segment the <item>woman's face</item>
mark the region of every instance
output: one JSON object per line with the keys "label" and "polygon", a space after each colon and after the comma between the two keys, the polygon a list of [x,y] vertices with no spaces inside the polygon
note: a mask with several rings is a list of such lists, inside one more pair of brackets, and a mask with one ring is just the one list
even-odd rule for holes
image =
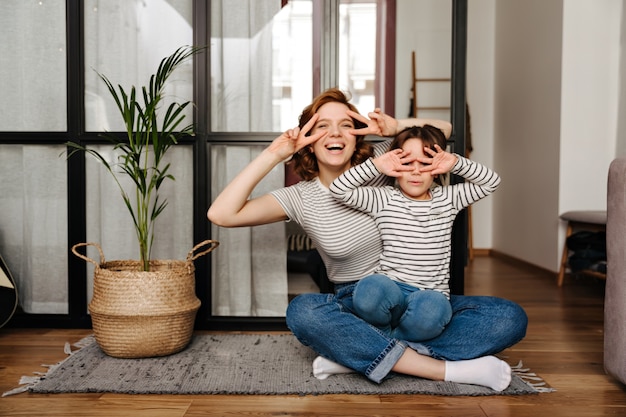
{"label": "woman's face", "polygon": [[348,107],[344,104],[336,102],[329,102],[320,107],[317,113],[319,117],[311,132],[313,134],[322,130],[328,133],[319,140],[310,146],[316,157],[320,170],[324,167],[331,168],[334,170],[347,170],[351,165],[351,159],[356,149],[356,136],[348,132],[356,127],[353,120],[347,113]]}
{"label": "woman's face", "polygon": [[[420,172],[424,164],[414,159],[412,163],[406,164],[413,168],[413,170],[404,172],[397,180],[397,184],[405,195],[410,198],[416,200],[425,200],[430,198],[429,190],[434,180],[433,175],[429,172]],[[430,157],[424,153],[424,146],[421,139],[411,138],[404,142],[402,149],[410,152],[411,157],[421,158]]]}

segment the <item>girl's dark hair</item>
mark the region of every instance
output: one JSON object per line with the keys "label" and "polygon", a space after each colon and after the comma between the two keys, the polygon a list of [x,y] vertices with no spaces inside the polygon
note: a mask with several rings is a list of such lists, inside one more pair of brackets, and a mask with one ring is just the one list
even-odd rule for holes
{"label": "girl's dark hair", "polygon": [[[435,150],[435,144],[439,145],[441,149],[445,150],[447,145],[445,134],[438,128],[427,124],[421,127],[417,126],[410,127],[405,129],[396,136],[389,146],[389,150],[401,149],[407,140],[416,138],[421,140],[423,145],[428,147],[433,150]],[[438,176],[434,179],[437,184],[442,185],[441,177]]]}
{"label": "girl's dark hair", "polygon": [[[353,111],[358,112],[355,106],[349,102],[350,96],[339,89],[335,88],[331,88],[322,93],[315,98],[312,103],[303,110],[299,118],[299,127],[302,128],[324,104],[335,102],[343,104]],[[311,151],[309,145],[294,154],[290,163],[298,176],[304,180],[310,180],[316,178],[319,174],[319,169],[315,154]],[[365,142],[363,134],[356,137],[356,149],[351,159],[352,166],[360,164],[373,155],[371,144]],[[356,129],[367,127],[365,124],[353,118]]]}

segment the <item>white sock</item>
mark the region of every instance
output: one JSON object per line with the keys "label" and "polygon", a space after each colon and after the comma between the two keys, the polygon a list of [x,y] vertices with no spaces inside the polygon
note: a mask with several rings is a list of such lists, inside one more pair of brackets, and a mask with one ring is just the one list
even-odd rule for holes
{"label": "white sock", "polygon": [[329,376],[335,374],[348,373],[352,373],[356,371],[336,363],[330,360],[320,356],[318,356],[313,362],[313,374],[317,379],[324,380]]}
{"label": "white sock", "polygon": [[445,361],[445,381],[486,386],[496,391],[501,391],[509,386],[511,379],[511,368],[507,363],[494,356],[486,356],[475,359],[458,361]]}

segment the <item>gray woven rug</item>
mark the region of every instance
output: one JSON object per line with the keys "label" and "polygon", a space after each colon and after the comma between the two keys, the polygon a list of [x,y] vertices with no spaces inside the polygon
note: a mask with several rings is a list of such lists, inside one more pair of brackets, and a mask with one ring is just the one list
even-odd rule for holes
{"label": "gray woven rug", "polygon": [[527,372],[521,377],[518,368],[509,387],[500,393],[484,387],[446,382],[437,382],[396,374],[377,385],[360,374],[333,375],[325,380],[317,380],[312,374],[311,364],[316,355],[312,350],[300,344],[294,336],[289,334],[267,335],[234,334],[210,335],[194,335],[190,344],[184,351],[167,357],[140,359],[115,359],[104,354],[92,337],[83,340],[80,349],[74,352],[66,351],[70,355],[62,362],[51,367],[47,374],[29,381],[23,380],[22,392],[28,390],[35,393],[74,393],[97,392],[143,394],[254,394],[277,395],[290,394],[311,395],[345,393],[356,394],[428,394],[460,396],[507,395],[533,394],[541,391],[540,379]]}

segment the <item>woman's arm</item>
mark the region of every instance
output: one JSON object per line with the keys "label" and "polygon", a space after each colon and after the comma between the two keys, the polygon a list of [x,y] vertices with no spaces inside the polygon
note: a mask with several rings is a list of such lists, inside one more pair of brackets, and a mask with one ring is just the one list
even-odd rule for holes
{"label": "woman's arm", "polygon": [[297,128],[289,130],[277,138],[257,157],[236,176],[224,189],[214,201],[208,210],[207,216],[210,221],[219,226],[228,227],[252,226],[270,223],[287,219],[286,213],[276,199],[270,194],[266,194],[257,198],[249,199],[252,192],[258,184],[275,166],[291,156],[300,149],[318,140],[327,133],[323,131],[306,137],[306,135],[319,117],[315,114],[311,119],[301,130]]}
{"label": "woman's arm", "polygon": [[266,149],[237,175],[224,189],[213,202],[206,215],[210,221],[218,226],[229,227],[251,226],[270,223],[286,219],[286,214],[276,199],[269,193],[253,199],[248,199],[253,190],[258,184],[276,165],[282,161],[280,157]]}
{"label": "woman's arm", "polygon": [[378,107],[372,112],[368,113],[369,119],[355,112],[348,111],[349,115],[367,125],[367,128],[355,129],[352,133],[356,135],[365,135],[370,134],[385,137],[389,137],[397,135],[405,129],[413,126],[417,126],[421,127],[427,124],[429,124],[442,130],[447,140],[450,136],[452,131],[452,124],[448,121],[436,119],[409,118],[407,119],[396,119],[384,113]]}
{"label": "woman's arm", "polygon": [[450,138],[452,131],[452,124],[449,122],[444,120],[436,119],[412,118],[407,119],[402,119],[398,120],[398,131],[396,134],[400,133],[404,129],[415,126],[422,127],[427,124],[439,128],[445,135],[446,139]]}

